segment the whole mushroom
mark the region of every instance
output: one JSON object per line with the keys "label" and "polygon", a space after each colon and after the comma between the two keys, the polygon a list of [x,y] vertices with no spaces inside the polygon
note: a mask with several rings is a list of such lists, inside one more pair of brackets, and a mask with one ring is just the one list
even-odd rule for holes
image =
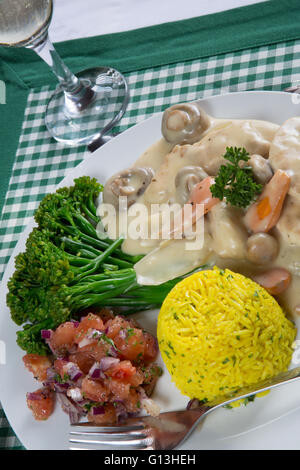
{"label": "whole mushroom", "polygon": [[202,134],[210,126],[210,119],[203,109],[199,106],[197,102],[192,102],[188,103],[185,103],[174,105],[165,110],[162,119],[162,134],[167,142],[175,144],[191,144],[200,140]]}
{"label": "whole mushroom", "polygon": [[271,167],[267,159],[258,154],[252,154],[249,159],[248,164],[252,167],[254,178],[255,179],[257,183],[263,184],[263,185],[269,182],[273,175],[273,172]]}
{"label": "whole mushroom", "polygon": [[247,253],[246,255],[248,260],[256,264],[262,264],[260,265],[268,264],[274,261],[278,255],[279,249],[278,243],[276,239],[271,235],[267,233],[260,232],[250,236],[247,241]]}
{"label": "whole mushroom", "polygon": [[175,178],[176,197],[176,201],[180,204],[185,204],[188,200],[191,192],[195,185],[201,181],[208,176],[201,166],[187,166],[179,170]]}
{"label": "whole mushroom", "polygon": [[143,194],[153,178],[154,172],[152,168],[144,168],[134,167],[125,170],[111,177],[105,184],[103,192],[103,202],[114,205],[117,209],[119,206],[119,197],[127,197],[127,205],[128,207],[135,203],[138,197]]}

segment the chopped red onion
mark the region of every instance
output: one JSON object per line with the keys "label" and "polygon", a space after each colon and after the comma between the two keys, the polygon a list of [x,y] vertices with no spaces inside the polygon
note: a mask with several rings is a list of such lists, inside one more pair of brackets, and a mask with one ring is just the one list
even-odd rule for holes
{"label": "chopped red onion", "polygon": [[68,362],[64,367],[64,369],[69,376],[72,381],[77,381],[83,374],[76,364],[72,362]]}
{"label": "chopped red onion", "polygon": [[95,415],[100,415],[105,414],[105,408],[102,406],[96,406],[92,407],[92,414]]}
{"label": "chopped red onion", "polygon": [[95,368],[97,369],[93,369],[95,370],[90,374],[91,378],[96,379],[104,378],[103,375],[102,371],[98,368]]}
{"label": "chopped red onion", "polygon": [[78,347],[81,348],[82,348],[91,344],[94,342],[94,339],[88,338],[89,337],[85,337],[79,342]]}
{"label": "chopped red onion", "polygon": [[27,399],[33,401],[37,401],[42,399],[43,398],[42,395],[35,392],[30,392],[26,394]]}
{"label": "chopped red onion", "polygon": [[128,413],[125,405],[122,401],[118,400],[115,400],[113,403],[116,413],[118,423],[119,422],[128,418]]}
{"label": "chopped red onion", "polygon": [[152,399],[148,398],[143,398],[141,401],[141,407],[151,416],[157,417],[160,413],[160,408]]}
{"label": "chopped red onion", "polygon": [[67,396],[71,398],[73,401],[78,402],[82,401],[83,397],[81,391],[81,389],[77,387],[71,387],[73,388],[69,388],[67,392]]}
{"label": "chopped red onion", "polygon": [[116,358],[118,357],[118,353],[116,349],[112,346],[111,346],[108,351],[109,356]]}
{"label": "chopped red onion", "polygon": [[104,379],[105,377],[104,373],[103,372],[100,367],[100,363],[96,362],[95,362],[89,371],[89,376],[93,379]]}
{"label": "chopped red onion", "polygon": [[49,329],[47,330],[41,330],[41,333],[42,339],[50,339],[53,333],[53,331]]}
{"label": "chopped red onion", "polygon": [[128,334],[126,330],[125,329],[121,329],[119,333],[119,337],[124,340],[128,337]]}
{"label": "chopped red onion", "polygon": [[77,423],[84,414],[80,407],[78,407],[63,393],[59,393],[58,392],[57,397],[61,404],[63,411],[67,413],[69,415],[70,423],[73,424]]}
{"label": "chopped red onion", "polygon": [[[45,343],[46,343],[52,353],[56,355],[56,351],[54,349],[51,344],[51,340],[53,332],[52,330],[43,330],[41,331],[45,333],[42,333],[41,336],[43,340],[44,338]],[[48,336],[48,332],[50,332],[50,336]],[[43,335],[46,336],[48,337],[43,337]]]}
{"label": "chopped red onion", "polygon": [[100,360],[99,368],[103,371],[105,371],[111,367],[119,363],[120,361],[120,359],[112,357],[105,357]]}
{"label": "chopped red onion", "polygon": [[30,392],[26,394],[26,396],[28,400],[36,401],[41,400],[50,396],[51,390],[46,386],[41,389],[34,392]]}
{"label": "chopped red onion", "polygon": [[61,393],[63,393],[67,391],[70,385],[67,383],[63,383],[55,382],[54,384],[54,388],[56,392]]}
{"label": "chopped red onion", "polygon": [[94,329],[90,329],[86,335],[87,338],[95,340],[99,339],[104,334],[103,331],[98,330],[93,328]]}
{"label": "chopped red onion", "polygon": [[57,373],[53,367],[49,367],[48,369],[47,367],[47,382],[51,382],[50,383],[55,381],[55,378]]}

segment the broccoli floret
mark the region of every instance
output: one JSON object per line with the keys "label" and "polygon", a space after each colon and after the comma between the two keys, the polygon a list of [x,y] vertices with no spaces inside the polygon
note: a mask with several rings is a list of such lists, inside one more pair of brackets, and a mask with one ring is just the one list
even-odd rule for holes
{"label": "broccoli floret", "polygon": [[8,287],[7,304],[11,311],[12,318],[19,326],[27,321],[33,322],[45,319],[45,314],[43,310],[48,304],[49,291],[52,286],[69,284],[74,279],[74,273],[65,253],[51,242],[47,231],[40,231],[35,227],[28,238],[26,245],[26,252],[18,255],[15,262],[15,271],[8,283]]}
{"label": "broccoli floret", "polygon": [[29,354],[36,354],[44,356],[49,354],[49,349],[45,342],[42,339],[41,334],[41,330],[46,329],[51,329],[53,326],[52,322],[47,320],[42,323],[33,325],[28,324],[24,326],[23,330],[17,332],[17,343],[21,349],[25,350]]}
{"label": "broccoli floret", "polygon": [[36,221],[40,227],[47,228],[53,236],[65,234],[69,235],[71,234],[80,237],[83,233],[95,237],[96,233],[95,229],[88,219],[89,217],[92,222],[96,223],[100,220],[96,215],[96,211],[95,200],[103,189],[102,185],[98,184],[95,178],[83,177],[74,180],[75,185],[71,187],[66,187],[58,189],[56,193],[47,195],[41,202],[34,216]]}

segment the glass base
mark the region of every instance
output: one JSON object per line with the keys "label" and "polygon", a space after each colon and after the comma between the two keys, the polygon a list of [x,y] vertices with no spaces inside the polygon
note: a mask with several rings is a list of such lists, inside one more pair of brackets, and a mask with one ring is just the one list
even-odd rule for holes
{"label": "glass base", "polygon": [[89,88],[93,91],[85,94],[86,99],[79,105],[71,94],[71,100],[59,85],[50,100],[47,107],[45,120],[48,131],[57,141],[73,146],[83,144],[87,145],[104,135],[121,119],[127,107],[129,99],[129,92],[127,83],[123,75],[114,69],[106,67],[99,67],[82,71],[76,75],[84,86]]}

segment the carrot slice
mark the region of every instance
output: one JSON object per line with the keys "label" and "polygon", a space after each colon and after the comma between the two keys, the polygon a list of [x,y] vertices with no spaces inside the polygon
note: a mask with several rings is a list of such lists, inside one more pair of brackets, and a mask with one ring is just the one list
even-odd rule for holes
{"label": "carrot slice", "polygon": [[265,272],[258,274],[254,276],[253,280],[263,287],[272,295],[276,295],[280,294],[286,290],[289,286],[291,281],[291,276],[290,272],[283,268],[274,268]]}
{"label": "carrot slice", "polygon": [[189,203],[194,205],[199,204],[204,204],[204,215],[215,205],[221,201],[217,198],[213,198],[210,188],[215,182],[214,178],[208,176],[200,182],[195,185],[191,192],[190,198],[188,202]]}
{"label": "carrot slice", "polygon": [[268,216],[271,213],[272,209],[269,201],[269,197],[268,196],[264,198],[258,203],[257,210],[258,216],[261,220]]}
{"label": "carrot slice", "polygon": [[[190,197],[187,203],[192,205],[192,211],[187,215],[183,208],[177,219],[178,223],[175,223],[170,235],[179,234],[185,231],[185,228],[191,228],[194,223],[201,217],[209,212],[213,206],[214,206],[221,201],[217,198],[213,198],[210,188],[215,182],[214,178],[208,176],[200,182],[195,185],[191,192]],[[197,210],[197,205],[203,205],[203,212]]]}
{"label": "carrot slice", "polygon": [[280,217],[284,201],[290,186],[290,177],[283,170],[277,170],[269,182],[265,187],[259,199],[249,207],[244,218],[245,226],[254,233],[261,232],[267,232],[276,225]]}

